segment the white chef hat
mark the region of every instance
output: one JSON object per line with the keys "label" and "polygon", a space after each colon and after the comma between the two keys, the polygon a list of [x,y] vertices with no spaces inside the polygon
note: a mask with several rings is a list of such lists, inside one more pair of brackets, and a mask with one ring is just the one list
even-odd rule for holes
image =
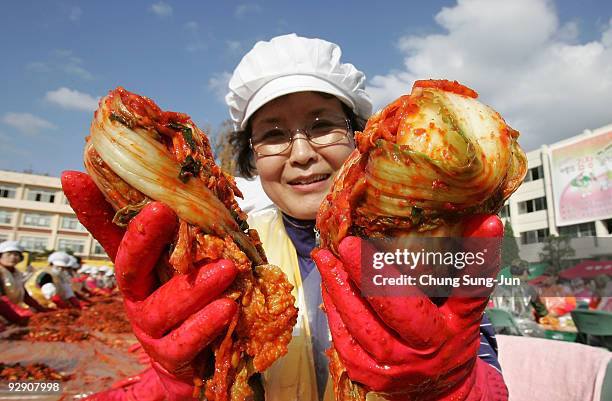
{"label": "white chef hat", "polygon": [[372,110],[372,104],[369,96],[365,91],[365,75],[351,64],[340,62],[341,50],[338,45],[324,40],[299,37],[295,33],[276,37],[267,42],[261,40],[245,55],[236,68],[229,82],[229,92],[225,98],[235,130],[245,129],[249,118],[262,106],[274,99],[287,94],[305,91],[315,91],[332,94],[352,109],[355,114],[363,118],[368,118]]}
{"label": "white chef hat", "polygon": [[71,265],[71,255],[67,254],[66,252],[60,251],[55,251],[48,256],[48,260],[49,264],[60,267],[70,267]]}
{"label": "white chef hat", "polygon": [[0,244],[0,254],[8,252],[16,252],[23,253],[23,249],[20,245],[18,241],[5,241],[1,243]]}

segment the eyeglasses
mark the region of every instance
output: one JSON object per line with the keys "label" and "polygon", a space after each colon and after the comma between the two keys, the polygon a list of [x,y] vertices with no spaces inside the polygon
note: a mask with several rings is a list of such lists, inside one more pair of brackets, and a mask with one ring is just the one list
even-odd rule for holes
{"label": "eyeglasses", "polygon": [[290,148],[295,138],[294,132],[302,132],[306,137],[309,142],[315,145],[331,145],[339,142],[346,138],[351,131],[350,122],[347,118],[339,116],[331,116],[327,117],[317,117],[310,122],[305,128],[293,130],[276,125],[264,127],[253,132],[250,141],[251,147],[258,157],[265,156],[271,156],[281,154]]}

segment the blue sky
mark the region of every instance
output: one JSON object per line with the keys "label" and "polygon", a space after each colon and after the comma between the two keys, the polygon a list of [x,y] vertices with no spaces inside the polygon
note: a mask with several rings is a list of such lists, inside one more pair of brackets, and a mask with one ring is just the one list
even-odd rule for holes
{"label": "blue sky", "polygon": [[118,85],[154,99],[162,108],[189,113],[199,125],[217,127],[228,115],[222,100],[228,76],[244,54],[256,41],[291,32],[310,37],[320,37],[340,44],[344,60],[352,63],[368,75],[368,87],[377,108],[410,89],[414,78],[454,78],[481,92],[481,100],[499,110],[509,123],[522,132],[522,143],[527,150],[612,122],[612,29],[610,25],[612,2],[603,0],[563,1],[527,0],[393,1],[378,5],[371,1],[340,2],[324,1],[294,2],[268,1],[264,2],[128,1],[83,2],[67,1],[4,1],[0,6],[0,19],[2,88],[0,92],[0,169],[25,170],[58,175],[63,169],[82,169],[82,151],[96,99]]}

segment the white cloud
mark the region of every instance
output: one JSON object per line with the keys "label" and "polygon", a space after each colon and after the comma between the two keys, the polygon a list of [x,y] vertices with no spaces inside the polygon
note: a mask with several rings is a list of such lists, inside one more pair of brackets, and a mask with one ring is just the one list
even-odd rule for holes
{"label": "white cloud", "polygon": [[216,73],[209,79],[208,84],[208,89],[215,94],[218,100],[224,103],[224,98],[228,91],[228,84],[231,77],[231,73],[227,71],[224,71],[220,73]]}
{"label": "white cloud", "polygon": [[70,21],[75,21],[79,20],[82,15],[82,10],[80,7],[76,6],[70,8],[68,17]]}
{"label": "white cloud", "polygon": [[25,68],[28,71],[36,73],[46,73],[60,71],[73,76],[86,80],[90,80],[94,78],[94,75],[82,66],[83,60],[75,55],[71,50],[63,49],[57,49],[52,52],[52,57],[46,61],[36,61],[27,63]]}
{"label": "white cloud", "polygon": [[260,5],[253,3],[249,4],[241,4],[237,6],[234,13],[235,17],[241,19],[245,17],[250,14],[257,14],[261,13],[262,9]]}
{"label": "white cloud", "polygon": [[612,47],[612,19],[611,17],[608,23],[608,27],[606,31],[602,34],[602,42],[604,46],[608,47]]}
{"label": "white cloud", "polygon": [[150,10],[158,16],[163,18],[171,16],[173,13],[173,7],[168,4],[162,1],[158,1],[160,2],[155,3],[150,6]]}
{"label": "white cloud", "polygon": [[2,119],[3,123],[12,127],[29,136],[35,136],[43,130],[48,129],[56,129],[55,125],[48,121],[29,113],[14,113],[10,112],[5,114]]}
{"label": "white cloud", "polygon": [[184,28],[186,31],[191,32],[198,32],[199,30],[199,25],[197,22],[193,21],[188,21],[190,22],[185,23]]}
{"label": "white cloud", "polygon": [[60,106],[66,109],[72,109],[88,111],[94,111],[97,107],[99,98],[96,98],[88,94],[84,93],[64,87],[62,87],[54,91],[47,92],[44,99],[49,102]]}
{"label": "white cloud", "polygon": [[183,28],[186,33],[185,48],[188,52],[193,53],[203,50],[207,49],[207,43],[202,38],[202,34],[200,30],[200,26],[197,22],[193,21],[189,21],[183,25]]}
{"label": "white cloud", "polygon": [[51,71],[51,69],[48,63],[37,61],[35,62],[30,62],[26,64],[26,70],[38,73],[47,73]]}
{"label": "white cloud", "polygon": [[226,49],[229,54],[235,56],[241,55],[245,53],[243,49],[242,45],[240,41],[227,40],[226,43]]}
{"label": "white cloud", "polygon": [[586,43],[578,43],[579,27],[574,21],[561,25],[552,3],[545,0],[459,0],[456,6],[443,8],[435,17],[435,21],[444,29],[443,33],[399,38],[398,48],[405,56],[403,69],[372,77],[367,89],[374,101],[376,108],[380,108],[401,94],[408,93],[415,79],[442,78],[456,80],[479,91],[481,100],[498,110],[510,125],[522,132],[520,142],[527,150],[580,133],[587,128],[594,128],[612,122],[610,107],[612,103],[612,21],[600,40]]}

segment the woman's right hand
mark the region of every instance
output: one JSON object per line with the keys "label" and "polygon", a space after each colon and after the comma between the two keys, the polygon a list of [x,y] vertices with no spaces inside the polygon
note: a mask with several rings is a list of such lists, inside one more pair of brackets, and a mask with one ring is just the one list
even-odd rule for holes
{"label": "woman's right hand", "polygon": [[169,207],[159,202],[151,202],[130,222],[126,231],[112,223],[114,211],[90,177],[86,174],[78,172],[63,172],[62,177],[63,190],[80,221],[99,242],[114,262],[118,286],[124,298],[125,308],[135,335],[149,356],[169,399],[190,399],[193,389],[193,370],[191,366],[193,359],[217,337],[223,332],[237,311],[237,306],[234,301],[221,296],[236,277],[237,269],[232,262],[225,259],[197,267],[188,274],[176,275],[160,286],[154,269],[160,257],[175,236],[178,224],[177,217]]}

